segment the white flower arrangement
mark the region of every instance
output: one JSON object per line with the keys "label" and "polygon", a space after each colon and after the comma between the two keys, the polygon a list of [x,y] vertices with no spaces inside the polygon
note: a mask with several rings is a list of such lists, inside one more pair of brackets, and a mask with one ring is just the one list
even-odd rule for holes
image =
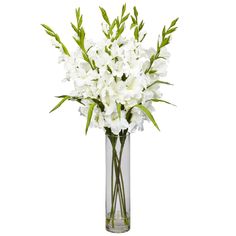
{"label": "white flower arrangement", "polygon": [[[105,10],[100,7],[104,23],[102,23],[102,31],[105,36],[104,40],[95,43],[87,38],[83,26],[83,17],[80,12],[80,8],[76,9],[76,24],[70,24],[75,32],[74,39],[78,47],[75,52],[71,53],[63,43],[58,35],[49,26],[42,24],[47,34],[51,36],[53,40],[53,45],[60,50],[61,54],[59,58],[60,62],[64,63],[66,74],[65,78],[67,82],[73,83],[74,89],[67,95],[58,96],[62,100],[50,111],[52,112],[61,106],[67,100],[79,102],[80,106],[79,111],[81,115],[87,117],[86,132],[87,133],[89,126],[105,129],[105,131],[116,135],[137,130],[143,130],[143,124],[145,120],[150,120],[158,130],[159,128],[151,112],[154,111],[153,103],[160,102],[170,103],[161,99],[160,84],[171,85],[161,79],[166,76],[167,62],[170,55],[166,48],[170,41],[172,33],[177,29],[176,24],[178,18],[172,21],[169,27],[164,27],[161,35],[158,40],[156,48],[151,48],[147,49],[142,46],[143,41],[147,34],[143,29],[144,25],[144,21],[139,21],[137,8],[134,6],[132,14],[126,14],[126,4],[123,5],[121,15],[112,21],[109,18]],[[133,30],[132,37],[125,37],[127,19],[131,19],[131,23],[130,30]]]}

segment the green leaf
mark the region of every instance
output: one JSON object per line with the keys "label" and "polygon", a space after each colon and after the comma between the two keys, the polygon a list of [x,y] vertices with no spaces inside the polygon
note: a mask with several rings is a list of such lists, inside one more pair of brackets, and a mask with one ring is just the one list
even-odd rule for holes
{"label": "green leaf", "polygon": [[116,21],[117,28],[119,28],[120,24],[119,16],[118,18],[117,16]]}
{"label": "green leaf", "polygon": [[107,34],[104,30],[103,33],[106,37],[107,38],[109,39],[110,38],[109,34]]}
{"label": "green leaf", "polygon": [[79,20],[77,25],[78,29],[81,27],[83,20],[83,16],[81,14],[80,20]]}
{"label": "green leaf", "polygon": [[133,23],[132,23],[130,27],[131,30],[133,28],[137,25]]}
{"label": "green leaf", "polygon": [[171,84],[171,83],[159,80],[154,81],[151,85],[150,85],[146,88],[149,88],[154,85],[158,83],[161,84],[172,85],[174,84]]}
{"label": "green leaf", "polygon": [[139,26],[139,31],[141,31],[143,29],[144,25],[144,21],[142,20]]}
{"label": "green leaf", "polygon": [[55,34],[49,31],[45,30],[45,32],[49,35],[53,37],[55,36]]}
{"label": "green leaf", "polygon": [[56,40],[60,43],[61,43],[61,42],[60,38],[58,34],[54,34],[56,35],[54,36]]}
{"label": "green leaf", "polygon": [[[165,26],[163,27],[161,40],[158,39],[157,44],[157,51],[155,55],[154,60],[152,59],[154,58],[150,58],[150,64],[149,68],[145,71],[145,74],[148,73],[151,68],[154,61],[162,57],[158,56],[160,55],[161,49],[170,43],[170,34],[174,32],[177,28],[178,27],[174,27],[178,19],[178,18],[174,20],[173,20],[169,28],[167,30]],[[164,57],[163,59],[165,59]]]}
{"label": "green leaf", "polygon": [[160,131],[160,130],[153,116],[149,110],[144,106],[140,104],[136,104],[138,105],[133,106],[138,108],[145,113],[150,120],[159,131]]}
{"label": "green leaf", "polygon": [[166,37],[168,38],[164,38],[160,46],[161,48],[169,44],[170,38],[171,37]]}
{"label": "green leaf", "polygon": [[121,118],[121,104],[119,103],[117,103],[116,107],[117,105],[117,111],[119,119]]}
{"label": "green leaf", "polygon": [[117,33],[116,37],[114,38],[117,39],[120,37],[124,30],[125,24],[123,24]]}
{"label": "green leaf", "polygon": [[138,24],[137,23],[136,19],[131,15],[131,18],[134,25]]}
{"label": "green leaf", "polygon": [[79,21],[80,17],[80,8],[76,9],[75,8],[77,23]]}
{"label": "green leaf", "polygon": [[42,26],[47,30],[51,32],[54,32],[50,27],[45,24],[41,24],[41,26]]}
{"label": "green leaf", "polygon": [[86,53],[82,52],[83,59],[87,62],[90,63],[88,56]]}
{"label": "green leaf", "polygon": [[67,96],[63,97],[61,101],[50,111],[50,113],[54,111],[60,107],[64,102],[70,98],[70,96]]}
{"label": "green leaf", "polygon": [[173,106],[177,106],[167,101],[160,99],[151,99],[151,101],[155,102],[159,102],[168,104]]}
{"label": "green leaf", "polygon": [[138,12],[136,6],[132,9],[134,10],[134,14],[137,20],[138,15]]}
{"label": "green leaf", "polygon": [[150,63],[152,64],[154,62],[155,58],[155,56],[157,55],[153,54],[150,59]]}
{"label": "green leaf", "polygon": [[111,25],[108,33],[111,34],[112,34],[112,32],[116,24],[116,18],[112,23]]}
{"label": "green leaf", "polygon": [[159,56],[159,54],[156,54],[155,59],[155,60],[160,59],[166,60],[166,58],[164,57]]}
{"label": "green leaf", "polygon": [[123,18],[121,19],[121,23],[125,22],[129,17],[130,14],[128,14]]}
{"label": "green leaf", "polygon": [[[61,41],[59,35],[54,32],[50,27],[44,24],[41,25],[47,30],[45,30],[47,34],[51,36],[52,37],[54,37],[56,41],[60,44],[63,50],[66,55],[70,56],[69,52],[66,47]],[[59,48],[61,47],[57,47],[55,48]]]}
{"label": "green leaf", "polygon": [[86,104],[82,103],[82,98],[74,96],[62,95],[58,96],[55,97],[57,98],[63,98],[68,97],[68,100],[72,101],[76,101],[81,104],[84,105]]}
{"label": "green leaf", "polygon": [[139,29],[140,28],[136,27],[134,33],[135,38],[138,42],[139,36]]}
{"label": "green leaf", "polygon": [[144,42],[143,41],[145,38],[147,34],[146,32],[143,37],[140,41],[140,42]]}
{"label": "green leaf", "polygon": [[70,56],[69,52],[65,45],[62,43],[61,44],[62,48],[64,52],[67,56]]}
{"label": "green leaf", "polygon": [[175,30],[179,27],[175,27],[170,29],[166,32],[166,35],[173,33],[175,31],[177,31]]}
{"label": "green leaf", "polygon": [[104,111],[105,107],[103,103],[99,100],[94,98],[90,99],[94,102],[95,102],[102,112]]}
{"label": "green leaf", "polygon": [[179,18],[176,18],[176,19],[172,21],[170,27],[168,28],[170,28],[176,25],[177,22]]}
{"label": "green leaf", "polygon": [[83,28],[80,29],[80,35],[79,33],[81,45],[83,46],[83,50],[84,48],[84,42],[85,36],[85,32]]}
{"label": "green leaf", "polygon": [[122,18],[124,16],[126,9],[126,5],[125,3],[122,7]]}
{"label": "green leaf", "polygon": [[61,95],[59,96],[54,96],[57,98],[62,98],[69,97],[71,96],[65,95]]}
{"label": "green leaf", "polygon": [[131,111],[132,113],[132,108],[134,107],[131,107],[126,114],[126,119],[129,124],[131,121],[132,115]]}
{"label": "green leaf", "polygon": [[92,47],[93,49],[93,46],[90,46],[86,51],[87,54]]}
{"label": "green leaf", "polygon": [[77,38],[73,37],[73,38],[78,45],[80,47],[81,47],[80,42]]}
{"label": "green leaf", "polygon": [[76,9],[75,8],[76,18],[76,23],[75,25],[71,23],[71,25],[72,27],[79,37],[80,39],[80,33],[83,20],[83,17],[80,13],[80,8]]}
{"label": "green leaf", "polygon": [[106,22],[109,26],[110,24],[109,18],[104,8],[100,7],[99,7],[102,14],[103,18]]}
{"label": "green leaf", "polygon": [[[111,55],[111,51],[106,47],[108,46],[105,46],[105,52],[109,55]],[[112,73],[112,72],[111,71],[111,73]]]}
{"label": "green leaf", "polygon": [[82,99],[78,98],[73,98],[70,100],[75,101],[76,101],[82,105],[85,106],[85,105],[82,101]]}
{"label": "green leaf", "polygon": [[112,71],[109,65],[107,65],[107,68],[108,72],[112,74]]}
{"label": "green leaf", "polygon": [[160,42],[158,38],[157,43],[157,53],[159,53],[160,47]]}
{"label": "green leaf", "polygon": [[72,22],[71,25],[74,31],[78,34],[78,31],[76,27]]}
{"label": "green leaf", "polygon": [[165,37],[166,29],[164,25],[162,32],[162,37],[164,40]]}
{"label": "green leaf", "polygon": [[87,134],[89,126],[90,126],[90,124],[92,117],[93,111],[96,104],[95,103],[91,103],[93,104],[90,104],[88,112],[87,119],[86,127],[85,134]]}
{"label": "green leaf", "polygon": [[156,70],[151,70],[147,73],[152,74],[154,74],[158,71]]}
{"label": "green leaf", "polygon": [[96,65],[95,60],[92,60],[93,69],[94,68],[96,68]]}

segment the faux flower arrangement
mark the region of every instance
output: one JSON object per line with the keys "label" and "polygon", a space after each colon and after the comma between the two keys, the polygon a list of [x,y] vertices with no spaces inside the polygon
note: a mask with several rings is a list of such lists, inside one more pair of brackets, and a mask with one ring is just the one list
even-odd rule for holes
{"label": "faux flower arrangement", "polygon": [[[157,41],[156,48],[150,48],[146,49],[142,47],[142,43],[147,34],[144,30],[144,20],[140,21],[138,17],[138,12],[135,6],[133,14],[126,14],[126,5],[123,5],[121,16],[111,21],[108,16],[105,10],[101,7],[100,8],[104,22],[102,25],[102,31],[105,36],[104,40],[95,43],[87,38],[85,31],[82,25],[83,21],[83,16],[81,15],[80,8],[76,9],[76,24],[70,23],[75,33],[73,37],[78,47],[71,54],[58,35],[49,26],[42,24],[45,29],[47,34],[51,36],[53,40],[53,45],[60,50],[61,54],[59,60],[64,64],[66,72],[65,80],[74,84],[74,90],[67,95],[58,96],[61,100],[51,112],[57,109],[67,100],[79,102],[81,106],[79,109],[81,115],[87,117],[86,134],[90,125],[100,128],[108,130],[116,135],[127,130],[132,133],[135,129],[142,130],[144,121],[149,119],[159,129],[151,113],[154,111],[153,103],[160,102],[169,103],[161,99],[160,84],[171,85],[161,79],[166,76],[167,63],[169,56],[166,46],[170,43],[171,35],[176,29],[176,23],[178,19],[173,20],[168,28],[164,26],[161,37]],[[130,29],[133,30],[133,35],[129,38],[125,37],[126,23],[131,17],[131,22]]]}
{"label": "faux flower arrangement", "polygon": [[[87,38],[83,25],[83,17],[81,13],[80,8],[76,9],[76,23],[70,23],[75,33],[73,38],[77,46],[75,52],[70,52],[62,41],[58,34],[48,25],[42,24],[46,32],[53,39],[53,44],[61,53],[59,61],[64,64],[66,72],[65,76],[65,80],[73,84],[74,89],[67,95],[58,96],[61,100],[51,111],[58,109],[65,101],[75,101],[80,104],[79,111],[81,115],[86,117],[87,120],[85,132],[87,133],[89,126],[97,127],[105,130],[111,147],[111,190],[111,203],[107,218],[107,227],[113,232],[120,232],[115,230],[117,219],[122,219],[124,225],[129,226],[129,218],[127,209],[127,198],[125,181],[123,177],[121,159],[122,157],[127,135],[137,130],[143,130],[143,124],[145,120],[150,120],[158,130],[159,128],[152,114],[154,110],[153,103],[163,102],[168,104],[172,104],[161,98],[160,85],[169,85],[171,84],[161,79],[166,76],[167,63],[170,55],[165,47],[170,43],[172,33],[177,29],[176,25],[178,18],[172,21],[169,27],[164,27],[159,37],[155,48],[143,48],[143,42],[147,34],[144,30],[144,21],[139,19],[139,15],[136,6],[131,14],[126,12],[126,3],[122,8],[121,15],[111,20],[104,8],[100,7],[103,19],[102,30],[104,37],[103,41],[95,42]],[[117,217],[116,210],[117,201],[120,205],[120,211]],[[125,37],[126,31],[132,31],[132,37]],[[117,228],[122,224],[119,220]],[[131,21],[127,28],[128,20],[132,20]],[[120,230],[126,231],[130,227]]]}

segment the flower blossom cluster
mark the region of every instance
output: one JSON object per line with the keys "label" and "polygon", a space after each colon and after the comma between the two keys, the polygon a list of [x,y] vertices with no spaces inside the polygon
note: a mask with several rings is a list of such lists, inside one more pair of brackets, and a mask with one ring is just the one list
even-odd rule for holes
{"label": "flower blossom cluster", "polygon": [[[81,115],[87,117],[87,126],[91,126],[103,129],[109,129],[113,134],[117,135],[122,131],[134,132],[136,130],[143,130],[143,124],[145,120],[151,120],[158,129],[158,127],[151,113],[155,110],[152,102],[165,101],[161,99],[160,84],[169,84],[162,79],[167,74],[167,64],[169,56],[166,47],[169,43],[171,33],[175,32],[177,19],[172,22],[169,28],[163,28],[161,39],[157,42],[157,48],[143,48],[143,41],[146,35],[143,30],[144,22],[139,23],[137,10],[134,6],[134,15],[125,14],[126,6],[125,4],[122,9],[122,13],[121,18],[117,18],[112,22],[110,22],[106,12],[101,7],[102,15],[105,21],[103,25],[103,32],[106,37],[101,41],[96,43],[87,39],[82,25],[82,17],[80,14],[80,9],[76,10],[77,24],[72,26],[76,33],[74,39],[79,47],[72,53],[69,52],[56,33],[47,25],[43,25],[49,35],[53,37],[55,46],[61,50],[62,54],[59,59],[64,65],[66,71],[65,80],[73,84],[73,89],[67,97],[60,96],[64,99],[55,107],[58,108],[66,99],[79,101],[81,105],[79,111]],[[134,34],[130,37],[125,37],[125,22],[131,15],[132,23],[131,28],[134,28]]]}
{"label": "flower blossom cluster", "polygon": [[[107,127],[111,129],[114,134],[118,134],[122,130],[128,129],[132,132],[137,129],[143,131],[143,124],[144,120],[148,120],[147,116],[137,108],[132,108],[132,117],[130,123],[126,120],[126,115],[130,108],[137,104],[142,104],[151,111],[155,111],[151,99],[160,99],[162,95],[160,91],[160,85],[154,82],[159,80],[166,75],[167,61],[169,54],[164,47],[161,52],[161,58],[153,63],[152,70],[158,72],[151,74],[145,72],[149,67],[151,55],[156,52],[154,48],[144,49],[141,43],[137,42],[134,38],[122,38],[113,42],[109,40],[104,40],[98,43],[88,43],[91,48],[88,52],[89,58],[95,61],[97,69],[93,70],[89,64],[84,61],[81,51],[79,49],[69,57],[65,56],[64,61],[66,73],[66,80],[72,82],[74,86],[74,90],[69,95],[82,98],[82,103],[86,105],[79,108],[80,114],[87,117],[89,105],[94,101],[86,98],[95,98],[100,100],[104,106],[104,112],[98,106],[94,109],[91,121],[91,126],[101,128]],[[120,117],[117,110],[117,104],[122,104],[123,108]],[[105,51],[105,47],[109,48],[109,53]]]}

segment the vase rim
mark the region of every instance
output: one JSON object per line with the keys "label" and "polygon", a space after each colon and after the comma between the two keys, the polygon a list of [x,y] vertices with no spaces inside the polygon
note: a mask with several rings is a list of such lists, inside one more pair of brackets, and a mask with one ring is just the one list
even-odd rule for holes
{"label": "vase rim", "polygon": [[105,136],[116,137],[125,137],[130,136],[130,132],[128,132],[124,135],[118,135],[120,134],[117,135],[113,134],[109,134],[105,133]]}

